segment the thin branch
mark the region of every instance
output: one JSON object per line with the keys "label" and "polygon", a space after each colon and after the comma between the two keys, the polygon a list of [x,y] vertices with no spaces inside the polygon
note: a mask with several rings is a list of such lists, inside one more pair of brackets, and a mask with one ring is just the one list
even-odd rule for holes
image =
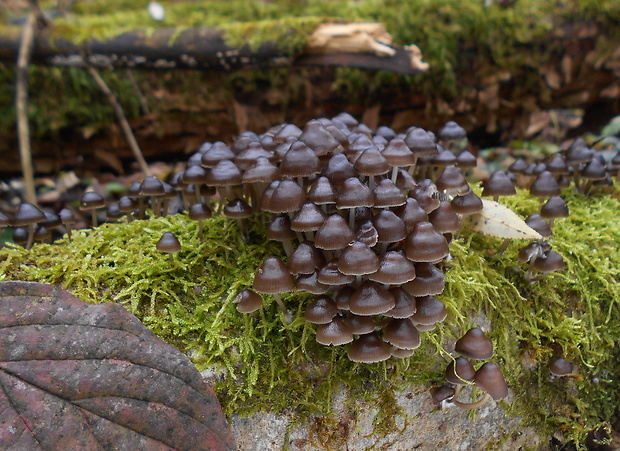
{"label": "thin branch", "polygon": [[108,86],[94,67],[89,65],[87,68],[89,72],[101,90],[107,96],[109,101],[112,106],[130,147],[143,173],[147,176],[151,175],[148,165],[145,160],[135,137],[123,111],[122,107]]}
{"label": "thin branch", "polygon": [[17,122],[18,135],[20,158],[26,191],[26,201],[36,205],[36,194],[34,182],[34,173],[30,140],[28,118],[28,67],[32,50],[38,17],[38,12],[33,8],[29,14],[26,22],[23,28],[22,37],[17,64],[16,93],[16,100]]}
{"label": "thin branch", "polygon": [[132,69],[128,67],[127,72],[128,76],[133,88],[137,95],[141,105],[142,110],[145,115],[150,116],[151,114],[150,108],[149,108],[147,100],[139,86],[135,77]]}

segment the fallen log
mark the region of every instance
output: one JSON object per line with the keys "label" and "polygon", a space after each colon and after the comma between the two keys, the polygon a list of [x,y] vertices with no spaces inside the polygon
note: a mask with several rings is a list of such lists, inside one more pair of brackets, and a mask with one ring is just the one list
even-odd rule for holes
{"label": "fallen log", "polygon": [[[416,74],[426,72],[428,65],[422,62],[420,50],[416,46],[396,47],[374,40],[372,34],[360,29],[360,25],[375,25],[385,31],[381,24],[338,24],[342,33],[350,37],[345,47],[333,46],[325,50],[313,49],[311,36],[307,48],[308,52],[295,56],[285,53],[276,42],[267,42],[254,49],[247,45],[234,49],[227,45],[221,30],[214,28],[194,28],[180,31],[176,28],[159,28],[154,30],[136,29],[107,40],[92,40],[77,44],[55,34],[53,28],[46,33],[39,35],[35,41],[32,54],[32,63],[55,66],[84,67],[88,65],[103,68],[187,69],[229,71],[241,69],[302,66],[340,66],[391,71],[404,74]],[[19,50],[19,35],[5,32],[0,34],[0,61],[15,62]],[[316,36],[323,46],[326,41],[342,38],[338,36]]]}

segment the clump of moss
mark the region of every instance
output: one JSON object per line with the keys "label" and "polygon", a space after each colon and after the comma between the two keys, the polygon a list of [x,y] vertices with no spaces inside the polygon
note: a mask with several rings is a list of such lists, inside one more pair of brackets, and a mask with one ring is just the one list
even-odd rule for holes
{"label": "clump of moss", "polygon": [[[0,272],[2,279],[33,280],[63,285],[88,302],[121,302],[159,336],[187,353],[200,369],[214,365],[225,369],[225,379],[215,384],[226,413],[248,414],[260,410],[281,411],[292,407],[303,415],[323,414],[329,418],[333,393],[344,386],[352,399],[373,399],[379,404],[393,395],[393,390],[410,388],[414,384],[441,383],[447,359],[446,344],[452,343],[485,314],[491,325],[489,335],[495,346],[497,359],[515,396],[513,404],[505,407],[545,433],[562,430],[566,436],[580,444],[589,430],[620,420],[615,401],[620,397],[620,388],[613,382],[620,377],[620,257],[615,249],[620,241],[620,225],[613,219],[620,206],[618,195],[587,197],[565,192],[572,216],[556,222],[551,244],[564,258],[568,268],[531,285],[522,279],[523,268],[517,268],[518,244],[513,244],[503,256],[493,256],[486,250],[496,248],[501,240],[465,231],[451,245],[452,261],[446,265],[447,285],[441,297],[449,311],[449,319],[432,331],[422,334],[422,345],[411,358],[369,365],[356,364],[346,358],[346,349],[320,346],[314,340],[314,326],[303,321],[304,306],[311,301],[307,294],[291,293],[283,297],[296,318],[286,326],[274,301],[267,301],[256,317],[237,313],[232,302],[238,291],[251,286],[255,270],[266,256],[283,254],[277,244],[265,240],[265,226],[255,219],[250,226],[250,243],[244,243],[236,224],[218,215],[207,222],[204,240],[197,237],[197,226],[184,215],[120,224],[106,224],[94,230],[78,232],[71,243],[65,240],[53,245],[35,245],[31,251],[12,245],[0,250]],[[550,382],[548,363],[557,354],[579,364],[579,377]],[[174,232],[184,247],[173,264],[154,247],[164,230]],[[522,193],[504,202],[524,216],[537,210],[540,202]],[[397,409],[378,418],[377,432],[393,424]]]}

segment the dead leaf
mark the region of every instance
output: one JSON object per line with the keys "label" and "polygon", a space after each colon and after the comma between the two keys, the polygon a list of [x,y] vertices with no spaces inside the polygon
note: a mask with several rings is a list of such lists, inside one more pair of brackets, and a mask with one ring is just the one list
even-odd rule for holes
{"label": "dead leaf", "polygon": [[0,448],[20,450],[43,449],[136,449],[235,450],[234,440],[216,397],[186,356],[154,335],[140,321],[117,304],[88,305],[57,286],[30,282],[0,282],[0,409],[2,416],[0,427]]}
{"label": "dead leaf", "polygon": [[94,152],[95,157],[102,161],[113,169],[118,173],[122,175],[124,174],[123,166],[121,161],[114,153],[101,149],[95,149]]}
{"label": "dead leaf", "polygon": [[540,234],[526,224],[524,220],[509,208],[499,203],[492,200],[482,198],[483,208],[480,213],[470,216],[468,224],[469,228],[474,231],[485,235],[508,239],[543,239]]}

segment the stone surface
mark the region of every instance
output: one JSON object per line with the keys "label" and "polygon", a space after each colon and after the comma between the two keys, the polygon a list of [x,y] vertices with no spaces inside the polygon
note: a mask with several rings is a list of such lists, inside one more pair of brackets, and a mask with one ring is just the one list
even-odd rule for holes
{"label": "stone surface", "polygon": [[383,436],[374,433],[373,421],[378,412],[376,408],[360,403],[355,406],[356,415],[345,408],[343,402],[345,394],[340,393],[333,402],[338,418],[333,423],[325,424],[321,418],[315,418],[299,426],[292,426],[287,437],[287,430],[294,414],[259,413],[247,418],[232,417],[232,428],[240,451],[289,449],[293,451],[300,450],[359,450],[374,449],[395,451],[418,450],[453,450],[458,451],[492,449],[507,451],[523,449],[544,449],[545,441],[530,428],[521,426],[519,418],[508,416],[499,404],[492,403],[479,409],[473,416],[467,411],[453,407],[440,410],[433,406],[426,388],[420,387],[408,392],[397,393],[397,401],[407,417],[397,417],[396,424],[398,430]]}

